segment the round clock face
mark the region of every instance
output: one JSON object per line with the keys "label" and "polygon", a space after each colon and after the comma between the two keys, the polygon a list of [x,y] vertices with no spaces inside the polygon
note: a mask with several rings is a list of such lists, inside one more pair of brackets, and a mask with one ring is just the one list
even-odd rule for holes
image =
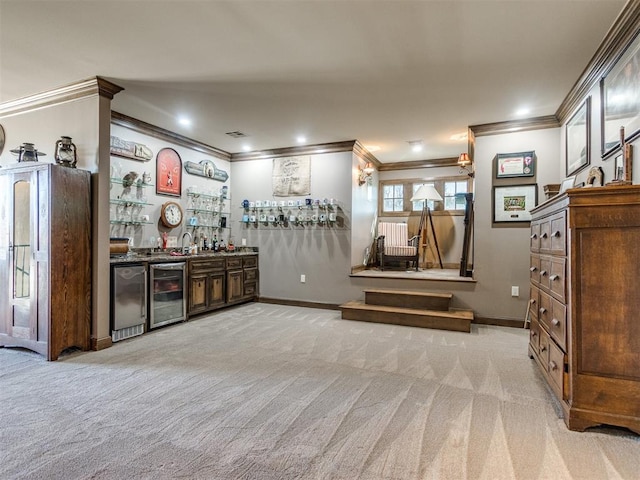
{"label": "round clock face", "polygon": [[178,226],[182,222],[183,216],[183,212],[182,208],[178,203],[170,201],[163,204],[161,211],[161,220],[164,225],[170,228],[174,228]]}

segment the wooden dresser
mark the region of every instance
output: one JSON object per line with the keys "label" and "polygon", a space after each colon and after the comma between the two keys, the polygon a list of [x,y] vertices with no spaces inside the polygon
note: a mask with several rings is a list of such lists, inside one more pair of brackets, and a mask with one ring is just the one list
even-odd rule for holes
{"label": "wooden dresser", "polygon": [[529,356],[537,361],[548,383],[562,405],[565,422],[569,429],[581,431],[589,427],[604,424],[626,427],[640,435],[640,264],[640,185],[574,189],[553,198],[532,210],[531,234],[530,301],[531,328],[530,333]]}

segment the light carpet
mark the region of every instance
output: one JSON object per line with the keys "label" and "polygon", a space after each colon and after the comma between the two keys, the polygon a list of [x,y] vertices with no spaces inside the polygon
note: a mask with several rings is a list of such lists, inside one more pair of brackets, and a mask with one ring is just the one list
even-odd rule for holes
{"label": "light carpet", "polygon": [[626,429],[600,428],[582,433],[567,431],[555,403],[533,361],[527,357],[528,334],[526,330],[474,325],[471,334],[341,320],[339,311],[252,303],[120,342],[101,352],[74,352],[53,363],[25,350],[0,348],[0,479],[311,479],[640,479],[640,439]]}

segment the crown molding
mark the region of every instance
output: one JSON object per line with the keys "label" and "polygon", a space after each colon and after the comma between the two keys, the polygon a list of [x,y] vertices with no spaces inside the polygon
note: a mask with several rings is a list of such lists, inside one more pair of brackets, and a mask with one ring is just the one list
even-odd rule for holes
{"label": "crown molding", "polygon": [[123,88],[111,82],[100,77],[91,77],[91,78],[43,92],[6,102],[0,103],[0,116],[6,116],[13,115],[86,97],[97,95],[107,98],[111,100],[119,92],[123,90]]}
{"label": "crown molding", "polygon": [[387,171],[404,170],[426,168],[457,166],[458,157],[451,157],[447,158],[433,159],[415,161],[399,162],[383,164],[378,167],[379,171]]}
{"label": "crown molding", "polygon": [[348,152],[353,152],[356,148],[357,140],[321,144],[297,146],[256,151],[235,153],[231,154],[231,162],[254,160],[258,160],[267,158],[271,159],[273,158],[299,155],[322,154],[329,153]]}
{"label": "crown molding", "polygon": [[149,136],[174,143],[174,144],[216,157],[223,160],[230,161],[231,157],[230,153],[165,129],[112,110],[111,117],[112,123]]}
{"label": "crown molding", "polygon": [[637,35],[640,30],[640,0],[630,0],[626,4],[605,36],[600,46],[581,75],[558,108],[555,115],[560,124],[564,124],[572,113],[580,106],[589,93],[610,70]]}
{"label": "crown molding", "polygon": [[379,170],[382,165],[380,161],[365,147],[358,141],[355,141],[353,148],[353,153],[357,156],[362,159],[366,162],[371,162],[374,167]]}
{"label": "crown molding", "polygon": [[555,115],[548,115],[526,119],[506,121],[468,126],[473,133],[474,137],[510,133],[518,131],[537,130],[548,128],[555,128],[560,127],[560,123]]}

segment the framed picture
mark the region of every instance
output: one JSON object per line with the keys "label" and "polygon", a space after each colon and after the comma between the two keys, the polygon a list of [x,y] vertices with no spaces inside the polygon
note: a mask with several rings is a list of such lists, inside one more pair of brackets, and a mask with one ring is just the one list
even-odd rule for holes
{"label": "framed picture", "polygon": [[526,152],[499,154],[496,155],[496,165],[495,163],[496,178],[521,177],[530,177],[535,175],[535,154],[534,150],[529,152]]}
{"label": "framed picture", "polygon": [[158,153],[156,157],[156,194],[168,195],[169,196],[181,197],[182,162],[178,152],[171,148],[163,148]]}
{"label": "framed picture", "polygon": [[602,140],[602,158],[609,158],[614,152],[620,148],[622,136],[628,143],[640,135],[640,35],[634,40],[601,81],[601,88]]}
{"label": "framed picture", "polygon": [[537,202],[537,184],[530,184],[528,185],[498,186],[493,187],[493,201],[494,205],[493,212],[493,223],[508,222],[529,222],[531,218],[530,210],[536,206]]}
{"label": "framed picture", "polygon": [[560,193],[564,193],[567,189],[575,187],[574,186],[576,177],[577,176],[573,175],[566,178],[566,179],[562,181],[560,189]]}
{"label": "framed picture", "polygon": [[590,164],[590,123],[591,97],[587,97],[584,103],[578,109],[569,120],[566,125],[566,175],[572,175],[581,170]]}
{"label": "framed picture", "polygon": [[624,150],[615,156],[614,161],[614,166],[613,183],[622,184],[631,184],[632,177],[631,172],[632,168],[633,150],[633,146],[630,144],[625,144]]}

